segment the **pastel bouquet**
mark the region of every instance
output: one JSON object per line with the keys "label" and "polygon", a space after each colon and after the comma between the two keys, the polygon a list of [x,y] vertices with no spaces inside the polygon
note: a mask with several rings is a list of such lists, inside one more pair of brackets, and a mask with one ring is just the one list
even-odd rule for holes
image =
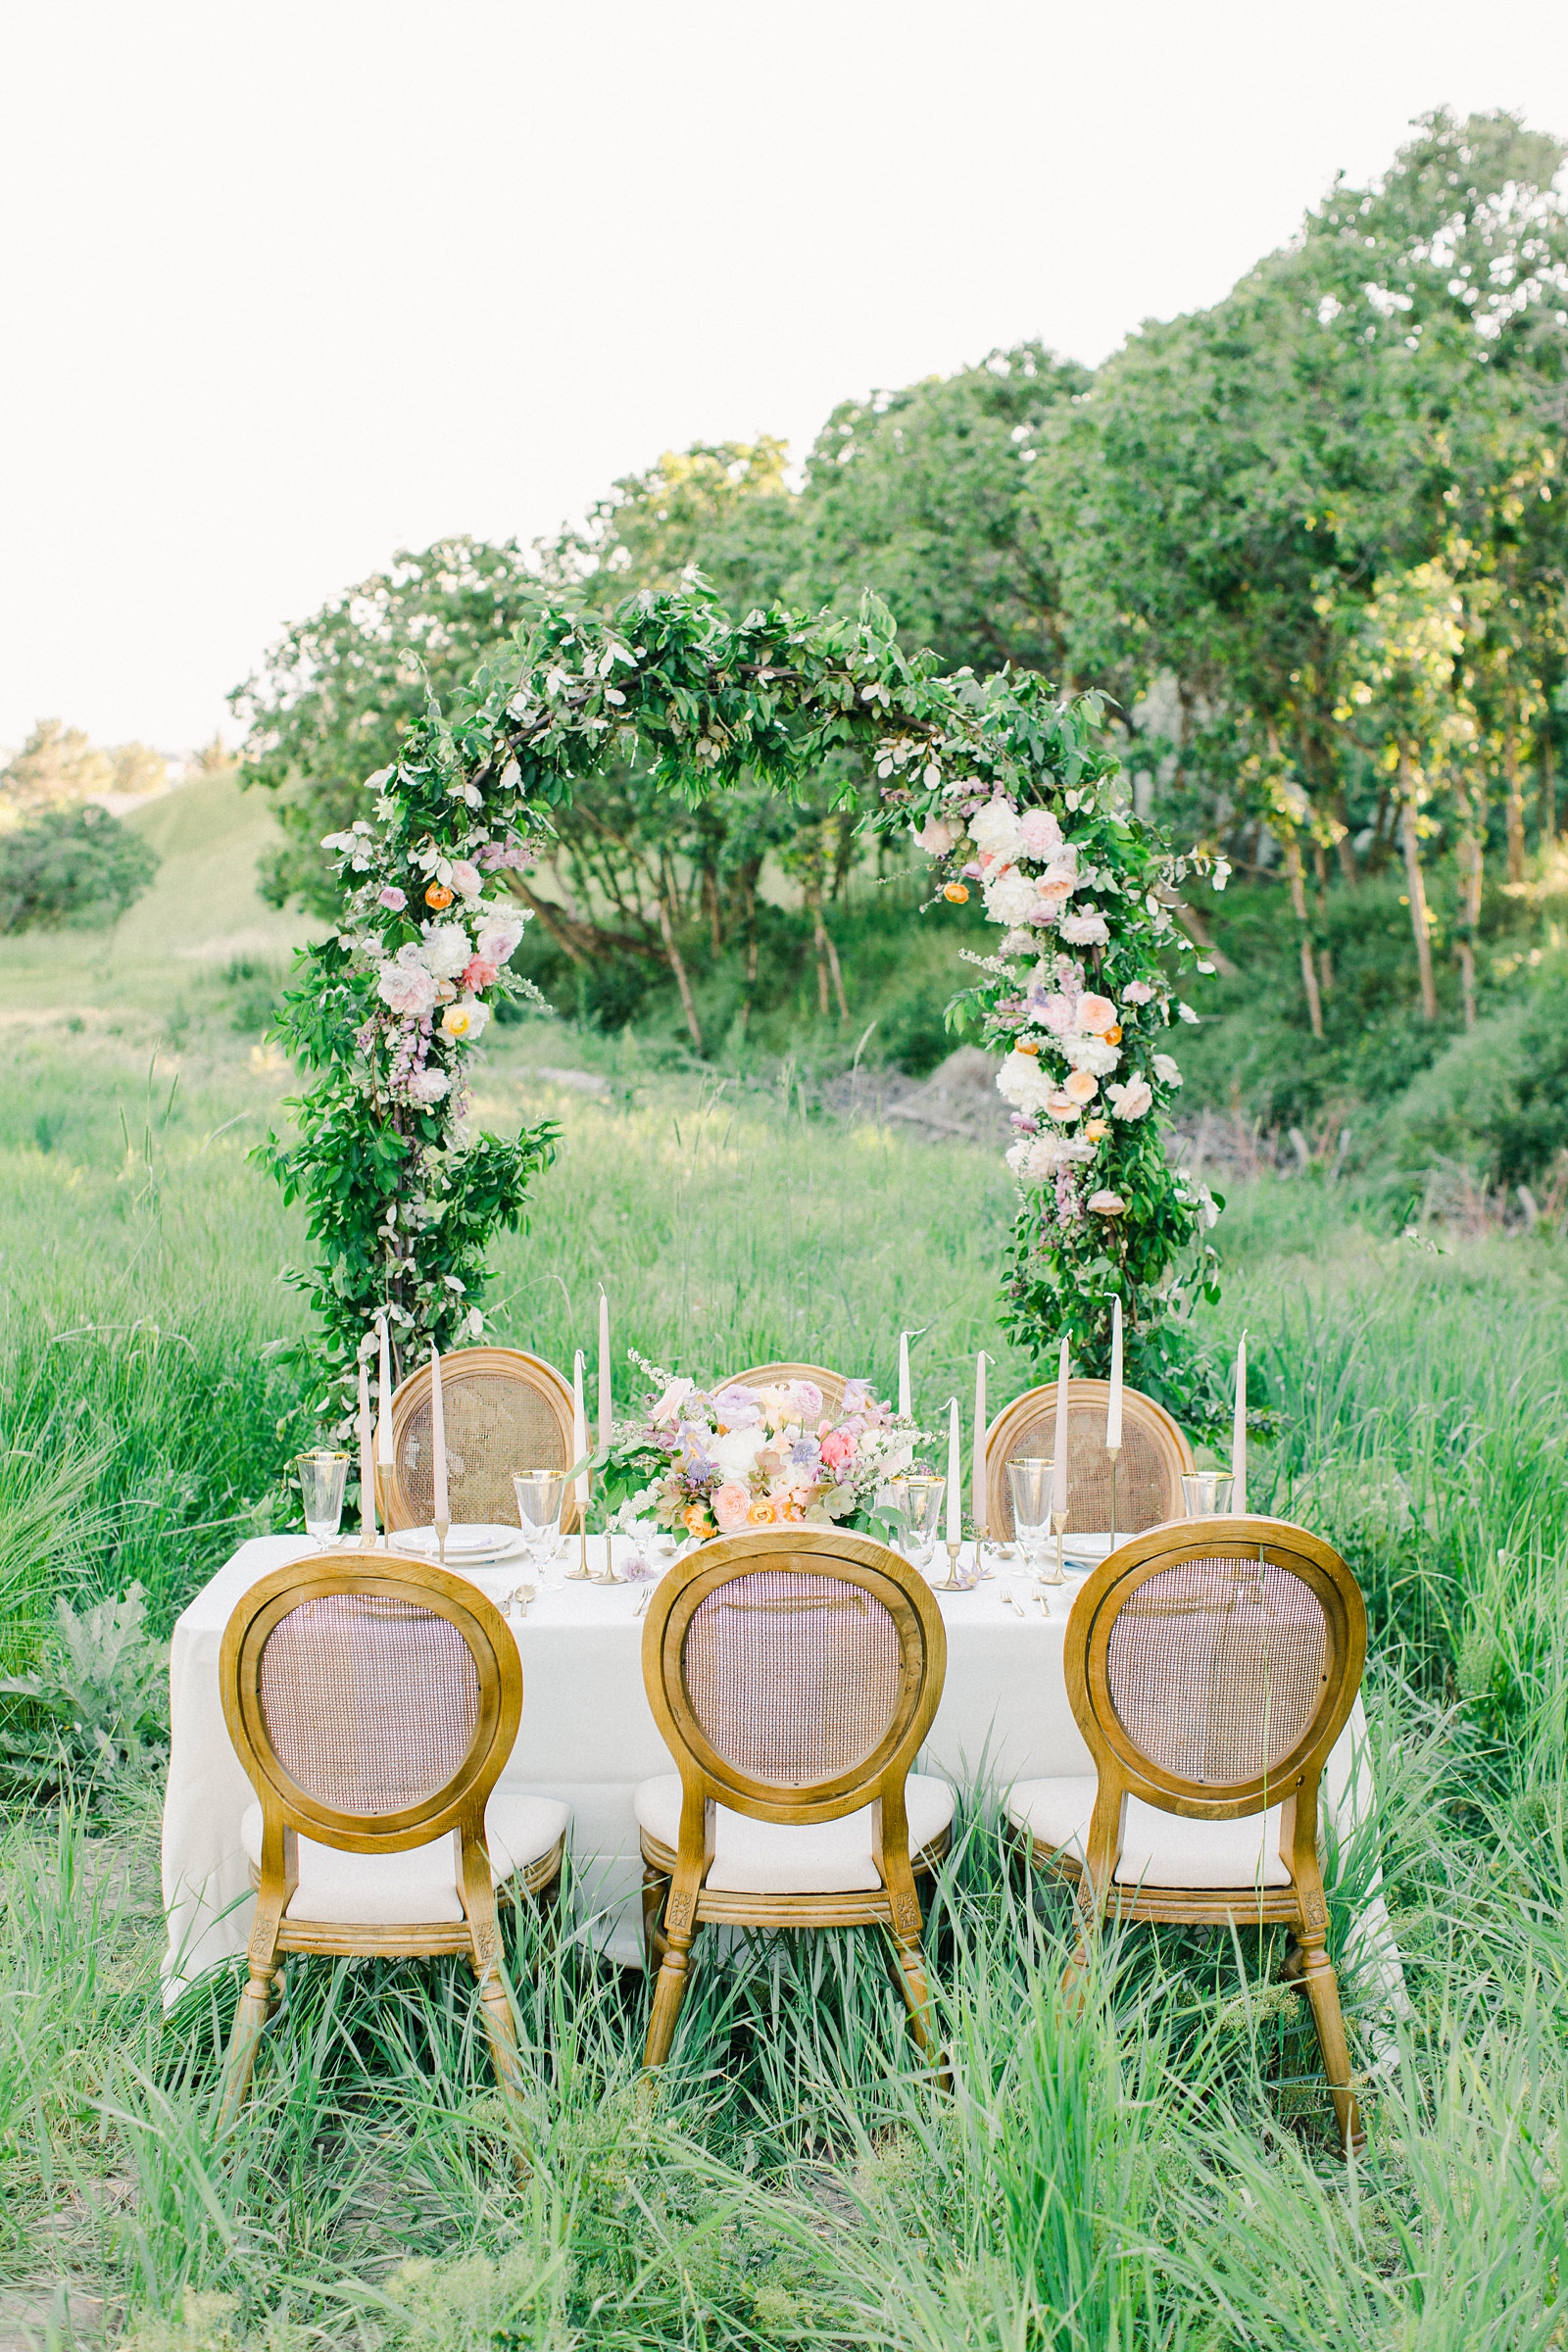
{"label": "pastel bouquet", "polygon": [[700,1539],[776,1525],[867,1526],[879,1488],[907,1468],[923,1433],[873,1395],[866,1381],[850,1380],[838,1404],[830,1409],[818,1385],[802,1379],[766,1387],[725,1386],[712,1393],[636,1358],[659,1390],[641,1418],[615,1427],[600,1482],[601,1498],[620,1525],[651,1518],[663,1529]]}

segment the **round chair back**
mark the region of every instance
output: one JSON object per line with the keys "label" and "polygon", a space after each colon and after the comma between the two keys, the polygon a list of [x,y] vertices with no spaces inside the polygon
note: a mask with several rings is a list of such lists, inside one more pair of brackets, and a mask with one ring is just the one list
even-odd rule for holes
{"label": "round chair back", "polygon": [[[1136,1533],[1182,1516],[1181,1477],[1195,1468],[1191,1448],[1176,1423],[1157,1403],[1136,1391],[1124,1390],[1122,1446],[1116,1468],[1116,1533]],[[1111,1463],[1104,1445],[1108,1383],[1075,1378],[1068,1388],[1068,1462],[1069,1525],[1075,1533],[1111,1531]],[[1007,1460],[1021,1457],[1054,1458],[1056,1389],[1052,1383],[1027,1392],[997,1416],[986,1436],[988,1527],[993,1538],[1012,1541],[1014,1522]]]}
{"label": "round chair back", "polygon": [[[517,1524],[513,1476],[528,1469],[566,1470],[572,1461],[573,1397],[569,1385],[553,1365],[520,1350],[479,1348],[443,1354],[441,1363],[450,1506],[454,1523]],[[401,1383],[392,1399],[393,1464],[382,1495],[386,1521],[391,1530],[431,1525],[434,1505],[430,1368],[427,1360]],[[577,1526],[576,1504],[568,1490],[564,1505],[562,1528],[568,1533]]]}

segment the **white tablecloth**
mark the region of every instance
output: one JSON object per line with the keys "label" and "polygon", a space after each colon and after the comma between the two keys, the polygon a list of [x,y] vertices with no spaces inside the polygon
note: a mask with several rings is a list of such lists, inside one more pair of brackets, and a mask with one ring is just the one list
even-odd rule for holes
{"label": "white tablecloth", "polygon": [[[570,1840],[579,1884],[604,1919],[606,1948],[623,1964],[640,1964],[640,1856],[631,1797],[637,1782],[673,1769],[644,1693],[638,1606],[647,1586],[571,1583],[543,1590],[523,1620],[514,1623],[524,1676],[520,1733],[499,1787],[562,1798],[571,1807]],[[239,1822],[256,1795],[229,1741],[219,1689],[219,1652],[228,1618],[243,1592],[272,1569],[315,1550],[308,1539],[284,1536],[248,1541],[188,1605],[173,1630],[171,1665],[172,1741],[163,1834],[163,1885],[171,1936],[164,1967],[167,2000],[209,1966],[245,1950],[253,1908]],[[950,1650],[943,1699],[919,1768],[999,1794],[1018,1779],[1091,1773],[1095,1767],[1069,1707],[1062,1665],[1066,1616],[1082,1577],[1054,1594],[1049,1620],[1030,1602],[1022,1618],[1002,1602],[1003,1577],[970,1592],[941,1598]],[[1370,1816],[1374,1795],[1365,1757],[1365,1721],[1359,1699],[1325,1770],[1322,1805],[1342,1841]],[[1377,1883],[1359,1920],[1359,1941],[1399,2007],[1403,1986]],[[473,1573],[472,1581],[496,1599],[532,1572],[520,1562]],[[1025,1578],[1014,1562],[1010,1590],[1026,1601]],[[591,1547],[602,1565],[602,1539]]]}

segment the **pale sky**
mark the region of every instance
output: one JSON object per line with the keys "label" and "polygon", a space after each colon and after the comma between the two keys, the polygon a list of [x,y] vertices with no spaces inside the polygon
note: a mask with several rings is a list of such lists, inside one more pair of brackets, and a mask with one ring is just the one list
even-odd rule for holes
{"label": "pale sky", "polygon": [[1292,230],[1341,168],[1360,179],[1384,168],[1419,111],[1517,108],[1532,126],[1568,132],[1568,6],[1559,0],[599,0],[572,8],[554,0],[11,0],[1,20],[0,279],[8,354],[0,379],[0,745],[15,746],[39,714],[180,752],[232,724],[222,700],[286,625],[392,556],[449,531],[532,540],[671,446],[778,431],[801,458],[836,399],[958,367],[1027,335],[1095,363],[1140,321],[1208,305]]}

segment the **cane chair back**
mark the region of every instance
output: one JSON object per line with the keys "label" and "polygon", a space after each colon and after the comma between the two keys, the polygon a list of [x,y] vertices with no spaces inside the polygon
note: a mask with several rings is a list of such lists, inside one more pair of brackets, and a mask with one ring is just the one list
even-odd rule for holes
{"label": "cane chair back", "polygon": [[822,1393],[824,1412],[835,1413],[841,1402],[848,1376],[825,1368],[808,1364],[776,1362],[761,1365],[740,1372],[714,1384],[713,1395],[733,1386],[754,1389],[782,1387],[789,1383],[806,1382],[812,1384]]}
{"label": "cane chair back", "polygon": [[[1329,1544],[1298,1527],[1260,1517],[1225,1515],[1151,1531],[1124,1544],[1088,1578],[1067,1621],[1064,1663],[1069,1700],[1096,1765],[1097,1785],[1081,1877],[1094,1917],[1113,1902],[1124,1917],[1204,1924],[1287,1923],[1294,1933],[1287,1973],[1301,1978],[1310,1999],[1347,2149],[1358,2144],[1359,2129],[1335,1975],[1324,1948],[1327,1915],[1317,1839],[1319,1777],[1357,1698],[1368,1632],[1363,1597],[1348,1566]],[[1279,1853],[1288,1884],[1245,1887],[1117,1886],[1127,1798],[1199,1821],[1222,1822],[1280,1809]]]}
{"label": "cane chair back", "polygon": [[[513,1477],[528,1469],[568,1469],[573,1459],[573,1396],[564,1376],[548,1362],[519,1350],[479,1348],[443,1354],[441,1362],[450,1507],[454,1523],[517,1523]],[[392,1466],[383,1481],[382,1511],[390,1530],[430,1526],[434,1507],[430,1367],[427,1360],[401,1382],[392,1398]],[[563,1505],[562,1531],[570,1532],[579,1523],[575,1500],[568,1487]]]}
{"label": "cane chair back", "polygon": [[[1191,1447],[1175,1422],[1154,1400],[1133,1390],[1124,1390],[1122,1445],[1116,1467],[1115,1527],[1118,1534],[1140,1532],[1182,1516],[1181,1477],[1195,1468]],[[1111,1531],[1111,1464],[1104,1441],[1109,1391],[1106,1382],[1075,1378],[1068,1385],[1068,1469],[1069,1524],[1075,1533]],[[1015,1532],[1007,1463],[1014,1458],[1054,1456],[1056,1387],[1052,1384],[1031,1390],[1008,1405],[992,1423],[986,1439],[988,1527],[993,1538],[1010,1542]]]}
{"label": "cane chair back", "polygon": [[[946,1629],[928,1585],[898,1553],[866,1537],[834,1529],[769,1529],[707,1543],[656,1586],[643,1636],[644,1680],[655,1717],[680,1772],[681,1801],[678,1851],[663,1851],[643,1837],[651,1883],[668,1891],[647,2062],[660,2064],[673,2036],[693,1934],[703,1920],[775,1927],[878,1924],[890,1931],[916,2039],[925,2048],[927,1996],[919,1956],[920,1910],[913,1869],[930,1867],[933,1854],[910,1858],[906,1781],[939,1704],[946,1667]],[[704,1894],[704,1881],[713,1857],[714,1805],[761,1822],[805,1827],[872,1809],[872,1850],[882,1886],[857,1894]]]}
{"label": "cane chair back", "polygon": [[[233,1610],[221,1645],[220,1675],[225,1719],[234,1748],[260,1799],[262,1823],[256,1916],[249,1946],[250,1980],[236,2013],[222,2116],[225,2129],[243,2101],[282,1953],[358,1954],[466,1953],[479,1979],[485,2023],[503,2091],[515,2091],[515,2032],[499,1975],[495,1894],[484,1842],[486,1804],[515,1740],[523,1687],[515,1641],[494,1606],[475,1587],[432,1564],[341,1551],[291,1563],[253,1586]],[[287,1916],[299,1882],[298,1838],[359,1856],[390,1856],[428,1844],[452,1832],[460,1919],[335,1922]],[[524,1874],[532,1892],[560,1875],[560,1846]]]}

